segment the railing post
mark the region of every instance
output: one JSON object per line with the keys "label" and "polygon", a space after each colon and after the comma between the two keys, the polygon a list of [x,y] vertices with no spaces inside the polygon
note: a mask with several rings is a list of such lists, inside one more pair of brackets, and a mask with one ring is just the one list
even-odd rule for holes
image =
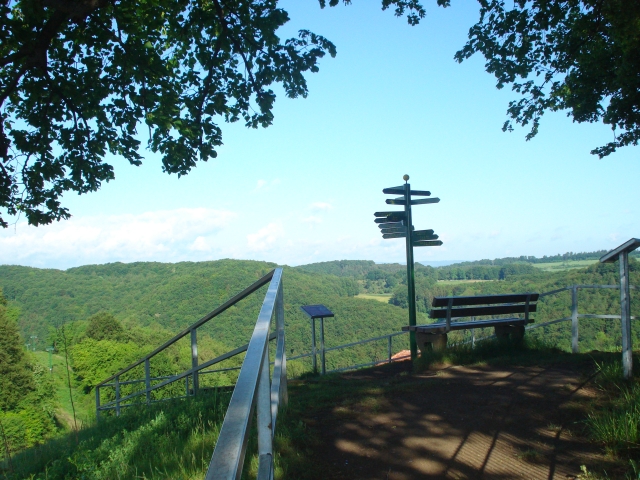
{"label": "railing post", "polygon": [[572,305],[571,322],[572,344],[572,353],[579,353],[578,336],[578,307],[577,290],[577,286],[573,285],[571,290],[572,300]]}
{"label": "railing post", "polygon": [[100,419],[100,386],[96,386],[95,389],[95,393],[96,413],[96,420],[99,421]]}
{"label": "railing post", "polygon": [[312,352],[312,371],[317,374],[317,356],[316,343],[315,324],[315,320],[313,317],[311,320],[311,324]]}
{"label": "railing post", "polygon": [[115,377],[116,400],[116,416],[120,416],[120,386],[119,375]]}
{"label": "railing post", "polygon": [[145,358],[145,379],[146,399],[147,405],[149,405],[151,400],[151,395],[150,388],[151,390],[150,371],[150,363],[149,358]]}
{"label": "railing post", "polygon": [[388,337],[388,363],[391,364],[392,362],[392,337],[390,334]]}
{"label": "railing post", "polygon": [[[471,332],[471,341],[472,349],[476,348],[475,347],[475,329],[472,329]],[[472,316],[471,319],[472,322],[475,322],[475,316]]]}
{"label": "railing post", "polygon": [[621,309],[621,318],[622,350],[623,375],[625,379],[631,379],[633,374],[632,367],[633,367],[632,354],[632,343],[630,319],[630,299],[629,278],[628,251],[624,251],[619,254],[620,287]]}
{"label": "railing post", "polygon": [[[191,348],[192,364],[192,368],[196,368],[198,365],[198,359],[197,336],[197,329],[191,329]],[[193,391],[194,395],[197,395],[199,388],[199,381],[198,372],[194,371],[192,375],[193,375]]]}
{"label": "railing post", "polygon": [[322,363],[321,368],[322,366],[321,374],[324,375],[326,374],[326,361],[325,354],[324,333],[324,318],[322,317],[320,318],[321,330],[320,336],[321,348],[321,361]]}
{"label": "railing post", "polygon": [[263,358],[258,381],[257,404],[258,453],[259,459],[258,479],[263,480],[270,480],[273,476],[273,437],[270,386],[269,348],[267,343],[264,351]]}

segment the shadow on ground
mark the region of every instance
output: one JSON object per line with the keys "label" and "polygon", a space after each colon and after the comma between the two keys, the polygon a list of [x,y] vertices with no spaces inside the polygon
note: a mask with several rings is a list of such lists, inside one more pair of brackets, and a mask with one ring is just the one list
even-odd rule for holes
{"label": "shadow on ground", "polygon": [[338,395],[329,402],[322,395],[330,387],[324,380],[296,387],[310,399],[301,415],[308,435],[315,439],[307,450],[309,469],[290,473],[287,478],[340,479],[378,479],[401,480],[430,478],[541,479],[576,478],[582,465],[613,468],[600,453],[600,448],[585,439],[582,422],[587,407],[597,399],[597,391],[592,384],[593,362],[540,366],[445,367],[416,375],[403,372],[408,366],[346,374],[333,380],[334,384],[344,384]]}

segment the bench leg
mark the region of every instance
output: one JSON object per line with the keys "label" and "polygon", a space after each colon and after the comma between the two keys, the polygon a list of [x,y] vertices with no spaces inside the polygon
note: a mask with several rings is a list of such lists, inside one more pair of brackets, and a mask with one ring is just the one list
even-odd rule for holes
{"label": "bench leg", "polygon": [[435,351],[437,352],[446,350],[447,338],[447,334],[435,334],[416,332],[416,341],[420,350],[422,354],[424,354],[430,351]]}
{"label": "bench leg", "polygon": [[494,327],[496,337],[500,340],[506,341],[510,340],[514,342],[518,342],[522,341],[524,337],[525,329],[524,325],[506,325],[504,326],[498,326]]}

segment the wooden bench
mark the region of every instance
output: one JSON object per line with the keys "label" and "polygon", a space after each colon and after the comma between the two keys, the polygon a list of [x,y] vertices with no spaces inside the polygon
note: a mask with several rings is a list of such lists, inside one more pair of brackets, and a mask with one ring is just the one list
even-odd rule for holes
{"label": "wooden bench", "polygon": [[[513,341],[522,340],[526,324],[535,322],[528,316],[536,310],[539,293],[525,293],[523,294],[512,294],[448,297],[434,297],[429,317],[436,319],[444,319],[444,321],[426,325],[408,326],[402,327],[403,331],[415,332],[417,345],[423,353],[429,349],[442,350],[446,347],[448,331],[494,327],[496,338],[504,340],[509,339]],[[452,321],[461,318],[484,316],[510,315],[523,313],[523,317],[498,318],[476,321]]]}

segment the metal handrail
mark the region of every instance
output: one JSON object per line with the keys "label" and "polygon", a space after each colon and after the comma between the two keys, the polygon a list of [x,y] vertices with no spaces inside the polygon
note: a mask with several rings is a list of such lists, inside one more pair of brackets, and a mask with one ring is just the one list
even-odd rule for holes
{"label": "metal handrail", "polygon": [[[241,370],[234,389],[206,475],[206,480],[235,480],[240,478],[242,471],[252,416],[255,408],[257,415],[258,450],[259,462],[257,479],[262,480],[273,479],[273,439],[277,423],[277,416],[280,402],[287,403],[283,291],[282,286],[282,268],[275,271],[257,320]],[[269,352],[268,343],[271,320],[275,313],[276,320],[276,331],[277,339],[273,381],[270,383]]]}
{"label": "metal handrail", "polygon": [[251,294],[263,286],[270,282],[274,274],[275,270],[273,270],[260,279],[203,317],[199,320],[182,331],[144,357],[124,368],[115,374],[99,383],[96,387],[101,387],[105,383],[125,373],[135,367],[149,360],[154,356],[184,337],[193,331]]}
{"label": "metal handrail", "polygon": [[[321,357],[327,352],[338,350],[387,338],[389,343],[387,363],[391,363],[392,359],[391,346],[391,338],[408,332],[402,331],[376,337],[369,338],[362,340],[333,347],[317,350]],[[619,285],[592,285],[581,284],[564,287],[540,294],[539,298],[575,289],[620,289]],[[380,364],[382,361],[377,360],[367,363],[357,364],[326,371],[326,373],[332,373],[355,369]],[[577,313],[577,296],[575,302],[575,308],[571,307],[576,313],[576,319],[585,318],[614,319],[619,319],[621,315],[607,315],[581,314]],[[557,319],[542,323],[531,324],[525,328],[529,330],[567,321],[575,321],[573,316]],[[462,345],[474,342],[495,338],[495,334],[455,343],[457,345]],[[314,356],[313,351],[288,358],[291,361]],[[577,329],[573,328],[572,335],[576,340],[572,340],[572,345],[577,345]],[[637,289],[638,287],[630,285],[630,289]],[[635,321],[636,317],[633,316],[630,318]]]}
{"label": "metal handrail", "polygon": [[[250,295],[263,286],[271,282],[276,270],[272,270],[254,283],[176,335],[148,354],[99,383],[95,387],[96,415],[98,419],[101,411],[115,409],[116,415],[120,415],[120,408],[132,405],[122,403],[145,394],[147,404],[152,403],[151,394],[152,392],[184,378],[186,383],[186,396],[190,395],[189,382],[189,376],[192,380],[193,394],[196,394],[199,388],[199,375],[213,373],[209,371],[201,371],[206,368],[235,356],[247,350],[248,344],[237,348],[207,362],[198,364],[197,329],[229,308]],[[150,359],[189,334],[191,338],[191,368],[179,374],[162,377],[151,377],[150,370]],[[128,380],[121,382],[120,377],[134,368],[144,363],[145,374],[143,380]],[[122,385],[128,385],[145,382],[145,388],[125,396],[121,396],[120,389]],[[115,388],[115,400],[102,405],[100,395],[101,389],[106,387]],[[159,384],[151,385],[152,380],[164,379]],[[269,339],[276,338],[274,333]]]}
{"label": "metal handrail", "polygon": [[[531,324],[525,327],[525,330],[531,330],[567,321],[572,321],[572,353],[578,353],[578,321],[580,318],[593,319],[620,319],[621,315],[613,315],[607,314],[603,315],[597,314],[582,314],[578,313],[578,306],[577,289],[619,289],[620,285],[583,285],[579,284],[565,287],[540,294],[539,298],[559,293],[565,291],[572,291],[572,306],[571,304],[572,315],[570,316],[552,320],[542,323]],[[483,337],[456,343],[462,345],[470,343],[495,338],[494,334]],[[631,285],[628,287],[635,290],[639,287]],[[636,316],[631,316],[630,319],[635,320]]]}

